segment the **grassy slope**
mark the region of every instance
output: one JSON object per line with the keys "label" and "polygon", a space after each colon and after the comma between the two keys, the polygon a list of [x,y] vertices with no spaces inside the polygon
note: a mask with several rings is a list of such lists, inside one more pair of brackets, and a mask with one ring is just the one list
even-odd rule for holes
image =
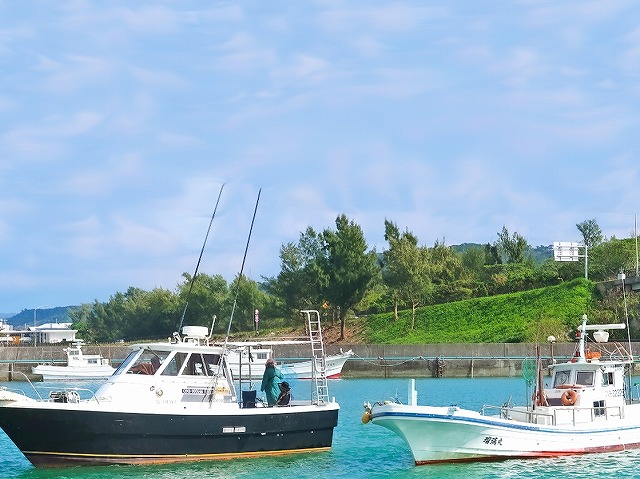
{"label": "grassy slope", "polygon": [[369,316],[364,324],[366,341],[370,343],[403,344],[438,343],[518,342],[543,341],[550,335],[555,335],[559,340],[566,339],[566,332],[575,328],[580,321],[581,315],[590,311],[594,284],[582,278],[556,286],[515,293],[430,306],[416,309],[415,328],[411,331],[411,310],[400,311],[398,321],[393,321],[393,313],[388,313]]}

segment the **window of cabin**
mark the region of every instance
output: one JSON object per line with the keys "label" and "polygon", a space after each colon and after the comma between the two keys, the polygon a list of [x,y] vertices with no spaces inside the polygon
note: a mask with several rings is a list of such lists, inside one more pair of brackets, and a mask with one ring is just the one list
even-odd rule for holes
{"label": "window of cabin", "polygon": [[593,402],[594,412],[594,416],[598,417],[603,416],[606,414],[605,405],[605,401],[603,400],[598,400],[600,401],[595,401]]}
{"label": "window of cabin", "polygon": [[159,352],[149,349],[145,349],[128,371],[128,373],[152,375],[156,373],[160,368],[162,364],[167,357],[168,353],[164,352]]}
{"label": "window of cabin", "polygon": [[553,385],[555,389],[559,386],[565,385],[566,384],[570,384],[570,379],[571,371],[569,370],[557,370],[555,374],[554,383]]}
{"label": "window of cabin", "polygon": [[578,371],[576,375],[576,384],[587,386],[593,386],[594,382],[594,372],[592,371],[588,372],[584,371]]}
{"label": "window of cabin", "polygon": [[171,359],[167,364],[162,373],[162,375],[167,376],[177,376],[185,361],[187,354],[185,353],[177,352]]}
{"label": "window of cabin", "polygon": [[602,386],[609,386],[614,384],[614,376],[613,372],[603,372],[602,375]]}
{"label": "window of cabin", "polygon": [[120,374],[122,372],[128,369],[128,368],[130,364],[135,358],[138,355],[139,351],[133,351],[129,353],[129,354],[117,369],[114,373],[114,375]]}
{"label": "window of cabin", "polygon": [[202,357],[206,366],[206,373],[210,376],[216,375],[218,373],[220,361],[220,355],[216,354],[203,354]]}
{"label": "window of cabin", "polygon": [[207,372],[205,367],[205,363],[202,357],[202,354],[196,353],[191,353],[188,359],[185,367],[182,372],[183,375],[203,376],[207,376]]}
{"label": "window of cabin", "polygon": [[268,358],[268,353],[264,352],[259,352],[261,353],[257,353],[256,356],[258,360],[262,360],[266,361]]}

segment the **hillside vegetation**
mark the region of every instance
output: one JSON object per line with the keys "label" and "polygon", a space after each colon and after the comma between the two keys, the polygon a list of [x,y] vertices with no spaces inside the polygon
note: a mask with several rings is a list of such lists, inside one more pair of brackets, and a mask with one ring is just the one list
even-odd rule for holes
{"label": "hillside vegetation", "polygon": [[415,327],[411,331],[411,310],[400,311],[398,320],[394,321],[392,313],[369,315],[363,325],[363,331],[366,342],[373,343],[401,344],[441,343],[516,342],[545,341],[550,334],[556,336],[559,341],[568,340],[567,334],[579,324],[582,315],[591,311],[595,284],[582,278],[558,285],[520,292],[421,307],[416,310]]}

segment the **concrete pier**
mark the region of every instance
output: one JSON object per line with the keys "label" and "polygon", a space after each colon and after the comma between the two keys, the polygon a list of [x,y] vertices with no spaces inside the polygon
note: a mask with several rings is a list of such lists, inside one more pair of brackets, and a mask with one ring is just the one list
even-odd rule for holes
{"label": "concrete pier", "polygon": [[[522,361],[535,359],[535,343],[479,343],[475,344],[436,344],[414,345],[331,344],[325,346],[326,354],[334,354],[351,349],[355,355],[344,364],[342,378],[406,378],[433,377],[513,377],[522,375]],[[65,364],[66,356],[61,346],[47,346],[41,347],[19,346],[15,347],[0,347],[0,381],[24,379],[25,374],[32,379],[39,379],[31,374],[31,368],[40,363]],[[541,352],[544,366],[550,364],[554,359],[559,362],[565,361],[573,355],[576,343],[555,343],[551,352],[551,344],[541,344]],[[88,354],[100,354],[109,359],[116,368],[128,354],[128,347],[120,345],[87,345],[82,348]],[[310,345],[283,345],[273,349],[277,360],[291,361],[306,359],[310,356]],[[633,357],[640,358],[640,343],[632,342]],[[613,353],[618,350],[618,344],[604,343],[604,349]],[[628,348],[628,343],[621,343],[623,347]]]}

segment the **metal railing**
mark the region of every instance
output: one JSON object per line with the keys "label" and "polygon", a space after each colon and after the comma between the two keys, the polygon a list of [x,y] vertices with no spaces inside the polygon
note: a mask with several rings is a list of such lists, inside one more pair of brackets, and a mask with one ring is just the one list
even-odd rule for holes
{"label": "metal railing", "polygon": [[[606,421],[612,418],[624,419],[624,410],[623,406],[574,407],[573,406],[561,407],[554,407],[551,412],[545,412],[534,410],[521,408],[521,409],[503,406],[483,405],[480,413],[484,416],[499,416],[504,419],[510,419],[514,416],[524,417],[526,420],[515,419],[515,421],[534,424],[548,424],[549,421],[539,422],[539,418],[545,418],[550,420],[550,424],[554,426],[566,423],[564,421],[560,422],[558,420],[559,413],[570,413],[571,419],[569,423],[574,426],[602,419]],[[497,411],[494,415],[487,411]]]}

